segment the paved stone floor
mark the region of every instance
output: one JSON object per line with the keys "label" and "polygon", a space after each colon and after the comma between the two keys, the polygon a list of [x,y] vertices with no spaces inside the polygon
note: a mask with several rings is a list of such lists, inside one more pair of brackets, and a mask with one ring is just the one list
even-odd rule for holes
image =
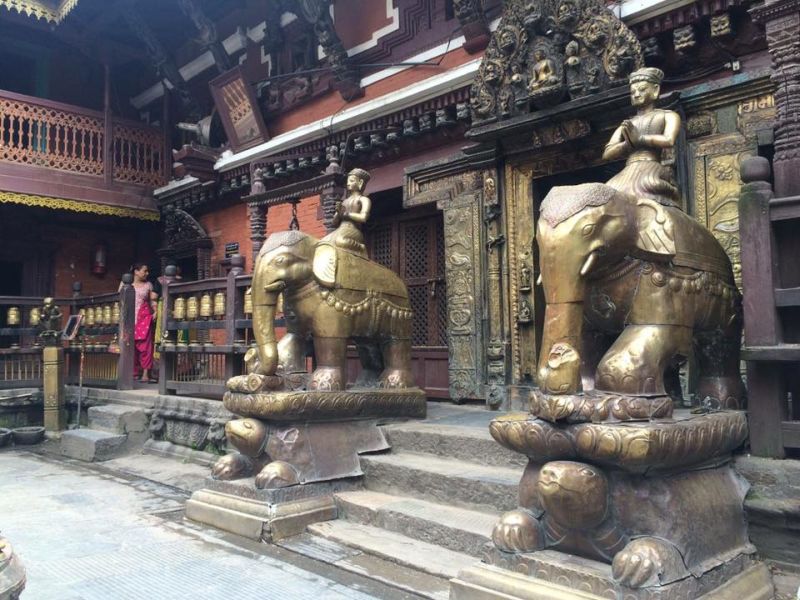
{"label": "paved stone floor", "polygon": [[404,599],[412,596],[314,561],[287,556],[287,551],[264,544],[252,544],[183,522],[181,512],[186,492],[141,478],[26,451],[0,451],[0,529],[13,545],[27,569],[28,584],[22,600],[121,600],[137,598],[180,600],[189,598],[264,599],[365,600],[371,598]]}

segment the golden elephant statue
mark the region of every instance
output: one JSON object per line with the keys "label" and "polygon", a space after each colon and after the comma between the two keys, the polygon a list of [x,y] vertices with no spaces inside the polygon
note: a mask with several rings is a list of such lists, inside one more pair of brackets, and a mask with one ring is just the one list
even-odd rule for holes
{"label": "golden elephant statue", "polygon": [[[363,368],[358,383],[366,387],[405,388],[413,386],[411,367],[411,325],[413,316],[406,286],[394,272],[368,259],[363,254],[348,251],[325,239],[320,240],[302,232],[292,230],[273,234],[266,240],[257,257],[252,280],[253,329],[257,347],[247,358],[249,372],[270,376],[276,374],[279,364],[305,365],[305,347],[311,341],[317,366],[311,375],[308,386],[310,390],[333,391],[344,389],[346,382],[346,348],[349,341],[356,345]],[[274,322],[279,295],[282,295],[288,331],[279,345],[276,341]]]}
{"label": "golden elephant statue", "polygon": [[538,384],[544,395],[575,394],[582,389],[627,396],[654,397],[680,394],[676,367],[694,350],[699,370],[697,398],[717,408],[743,408],[744,389],[739,373],[739,353],[741,334],[741,297],[736,287],[729,258],[711,232],[679,209],[645,198],[637,198],[601,183],[553,188],[542,203],[537,235],[546,308],[542,347],[538,368]]}

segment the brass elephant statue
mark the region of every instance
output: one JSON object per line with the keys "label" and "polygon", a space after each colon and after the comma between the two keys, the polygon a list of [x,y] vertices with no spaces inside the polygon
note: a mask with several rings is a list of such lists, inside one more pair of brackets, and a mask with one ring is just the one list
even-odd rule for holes
{"label": "brass elephant statue", "polygon": [[644,198],[639,199],[604,184],[596,183],[553,188],[542,203],[537,235],[546,308],[542,347],[538,368],[538,382],[542,393],[556,395],[592,390],[628,396],[651,397],[680,394],[676,367],[694,350],[700,374],[697,391],[698,399],[722,408],[743,408],[744,389],[739,373],[739,349],[742,323],[741,300],[727,254],[709,231],[681,210]]}
{"label": "brass elephant statue", "polygon": [[[275,375],[280,364],[305,365],[305,348],[311,342],[317,366],[309,378],[308,389],[321,391],[343,390],[346,383],[346,348],[349,341],[356,345],[363,368],[358,383],[369,387],[404,388],[414,386],[410,364],[412,311],[406,286],[395,273],[360,254],[343,249],[324,239],[320,240],[299,231],[286,231],[273,234],[266,240],[256,260],[252,283],[253,329],[257,347],[247,358],[249,372],[269,376]],[[278,345],[276,341],[274,322],[279,295],[282,295],[287,322],[287,333]]]}

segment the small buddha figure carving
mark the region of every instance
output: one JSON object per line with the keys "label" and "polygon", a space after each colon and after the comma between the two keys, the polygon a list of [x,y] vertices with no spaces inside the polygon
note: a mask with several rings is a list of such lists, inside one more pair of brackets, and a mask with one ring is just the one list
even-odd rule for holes
{"label": "small buddha figure carving", "polygon": [[369,218],[371,207],[371,201],[363,192],[370,178],[370,174],[363,169],[355,168],[348,173],[346,183],[347,197],[337,205],[337,209],[333,219],[333,225],[336,229],[325,237],[326,240],[333,241],[336,246],[366,256],[366,250],[362,229],[364,224]]}
{"label": "small buddha figure carving", "polygon": [[581,59],[579,55],[579,46],[577,41],[573,40],[565,46],[565,66],[567,83],[570,93],[575,94],[581,92],[583,88],[583,82],[581,76]]}
{"label": "small buddha figure carving", "polygon": [[559,78],[557,74],[553,60],[547,57],[542,49],[536,49],[533,57],[536,62],[534,63],[532,76],[529,86],[531,93],[547,87],[551,87],[559,83]]}
{"label": "small buddha figure carving", "polygon": [[679,206],[679,194],[671,179],[669,169],[661,164],[662,152],[675,146],[682,122],[677,112],[654,108],[660,93],[660,84],[664,74],[660,69],[650,67],[637,70],[629,78],[632,104],[638,113],[630,119],[626,119],[615,131],[605,148],[603,156],[605,160],[627,159],[624,169],[606,183],[610,186],[639,198],[647,198],[668,206]]}

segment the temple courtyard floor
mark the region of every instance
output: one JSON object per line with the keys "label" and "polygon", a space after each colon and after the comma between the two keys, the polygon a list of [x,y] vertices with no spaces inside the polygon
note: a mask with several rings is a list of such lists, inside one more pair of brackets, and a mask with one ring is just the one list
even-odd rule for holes
{"label": "temple courtyard floor", "polygon": [[[141,455],[98,465],[80,463],[38,450],[34,452],[15,449],[0,451],[0,528],[26,566],[28,583],[22,600],[118,600],[147,598],[177,600],[190,598],[356,600],[379,598],[402,600],[418,597],[271,545],[253,543],[188,523],[181,514],[189,490],[200,486],[207,469],[186,463],[164,468],[164,461]],[[174,481],[175,486],[153,481]]]}

